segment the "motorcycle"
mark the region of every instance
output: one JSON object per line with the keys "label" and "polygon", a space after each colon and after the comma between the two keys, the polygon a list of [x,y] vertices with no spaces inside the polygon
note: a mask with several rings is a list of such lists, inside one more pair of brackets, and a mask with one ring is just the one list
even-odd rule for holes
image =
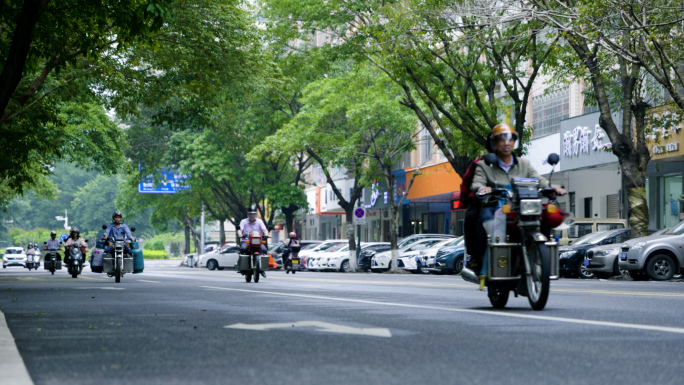
{"label": "motorcycle", "polygon": [[37,270],[40,266],[40,253],[37,249],[32,249],[27,252],[27,259],[26,266],[29,270],[33,269]]}
{"label": "motorcycle", "polygon": [[70,246],[65,251],[66,258],[65,262],[67,266],[67,271],[73,278],[77,278],[80,273],[82,272],[84,261],[83,255],[79,247],[75,246]]}
{"label": "motorcycle", "polygon": [[246,282],[251,282],[253,276],[254,278],[254,282],[258,284],[260,277],[261,270],[268,270],[268,255],[264,254],[261,249],[262,245],[267,245],[267,236],[262,236],[260,232],[256,231],[253,231],[249,233],[247,255],[240,255],[238,265],[238,269],[241,274],[245,276]]}
{"label": "motorcycle", "polygon": [[[484,206],[496,206],[506,201],[495,213],[495,218],[487,227],[487,251],[483,260],[483,268],[480,275],[466,267],[462,271],[462,278],[469,282],[479,284],[482,291],[486,285],[490,302],[494,308],[504,308],[512,290],[516,296],[526,296],[533,310],[542,310],[547,303],[551,279],[558,279],[559,273],[558,244],[545,236],[542,229],[551,229],[560,225],[567,215],[558,208],[556,199],[557,194],[554,188],[539,188],[539,181],[534,178],[511,178],[512,191],[495,187],[489,194],[489,203],[485,202]],[[499,162],[496,155],[489,153],[485,158],[485,163],[491,167]],[[548,163],[554,166],[559,162],[559,157],[556,153],[548,156]],[[544,198],[549,201],[545,205],[542,201]]]}
{"label": "motorcycle", "polygon": [[[115,254],[105,253],[102,258],[103,264],[103,271],[110,277],[115,277],[115,282],[120,283],[122,277],[127,273],[134,273],[134,259],[132,254],[125,254],[124,252],[125,242],[130,239],[122,238],[116,238],[112,240],[107,239],[106,245],[114,247],[113,253]],[[107,230],[107,225],[102,225],[103,230]],[[134,232],[136,228],[132,227],[129,231]]]}
{"label": "motorcycle", "polygon": [[[55,271],[62,269],[62,261],[57,260],[58,249],[49,249],[46,254],[44,260],[44,270],[49,270],[53,276]],[[47,241],[43,244],[47,245]]]}
{"label": "motorcycle", "polygon": [[293,275],[297,271],[301,271],[301,266],[299,257],[299,253],[301,249],[299,242],[295,242],[289,246],[289,254],[283,261],[286,270],[286,274],[289,274],[291,271]]}

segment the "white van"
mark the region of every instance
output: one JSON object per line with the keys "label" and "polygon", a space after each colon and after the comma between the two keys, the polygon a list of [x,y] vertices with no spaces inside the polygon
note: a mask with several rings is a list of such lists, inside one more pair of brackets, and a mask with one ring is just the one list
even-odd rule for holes
{"label": "white van", "polygon": [[562,246],[570,244],[580,237],[593,232],[618,229],[623,229],[628,227],[628,221],[625,219],[601,218],[576,218],[574,223],[568,227],[561,230],[554,230],[554,236],[558,238],[559,245]]}

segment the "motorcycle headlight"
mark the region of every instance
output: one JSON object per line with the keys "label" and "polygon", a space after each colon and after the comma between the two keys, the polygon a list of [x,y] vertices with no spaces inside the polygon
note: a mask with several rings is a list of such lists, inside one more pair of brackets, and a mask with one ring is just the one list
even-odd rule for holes
{"label": "motorcycle headlight", "polygon": [[640,242],[636,242],[638,243],[633,244],[631,248],[634,250],[638,250],[642,248],[646,245],[646,242],[642,241]]}
{"label": "motorcycle headlight", "polygon": [[525,199],[520,201],[520,215],[540,215],[542,211],[542,203],[540,199]]}

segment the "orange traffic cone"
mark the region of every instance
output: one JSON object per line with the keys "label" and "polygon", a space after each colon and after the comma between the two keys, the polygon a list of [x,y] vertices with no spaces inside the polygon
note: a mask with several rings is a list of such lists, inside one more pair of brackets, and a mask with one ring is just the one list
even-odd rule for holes
{"label": "orange traffic cone", "polygon": [[277,269],[278,267],[277,263],[274,261],[273,256],[272,254],[269,254],[269,269]]}

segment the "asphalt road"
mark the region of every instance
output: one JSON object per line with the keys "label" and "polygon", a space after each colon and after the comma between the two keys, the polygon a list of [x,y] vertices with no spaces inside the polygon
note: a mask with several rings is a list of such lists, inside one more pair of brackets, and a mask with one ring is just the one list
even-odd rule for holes
{"label": "asphalt road", "polygon": [[100,274],[86,273],[74,280],[63,270],[52,276],[42,270],[29,272],[19,268],[0,270],[0,307],[34,384],[512,384],[681,384],[684,355],[684,282],[647,282],[564,279],[552,282],[552,291],[545,311],[532,311],[525,297],[512,298],[504,311],[493,311],[485,294],[459,277],[378,274],[298,273],[271,272],[257,284],[247,282],[236,272],[177,267],[178,261],[147,262],[144,274],[124,276],[120,284]]}

